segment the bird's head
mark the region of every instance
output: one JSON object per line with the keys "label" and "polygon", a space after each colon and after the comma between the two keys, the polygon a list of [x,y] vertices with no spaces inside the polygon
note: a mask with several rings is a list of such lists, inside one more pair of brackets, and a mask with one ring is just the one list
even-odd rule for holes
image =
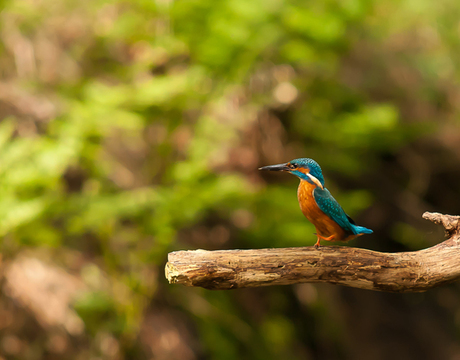
{"label": "bird's head", "polygon": [[322,189],[324,188],[324,179],[322,173],[321,168],[317,162],[309,158],[298,158],[282,164],[272,165],[266,166],[259,168],[259,170],[278,171],[285,171],[297,176],[298,177],[311,183],[316,185]]}

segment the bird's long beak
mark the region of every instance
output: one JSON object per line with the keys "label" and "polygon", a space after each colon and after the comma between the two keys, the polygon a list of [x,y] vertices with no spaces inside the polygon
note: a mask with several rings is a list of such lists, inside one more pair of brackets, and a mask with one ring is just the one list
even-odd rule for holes
{"label": "bird's long beak", "polygon": [[290,170],[286,163],[282,164],[272,165],[266,166],[259,168],[259,170],[274,171],[288,171]]}

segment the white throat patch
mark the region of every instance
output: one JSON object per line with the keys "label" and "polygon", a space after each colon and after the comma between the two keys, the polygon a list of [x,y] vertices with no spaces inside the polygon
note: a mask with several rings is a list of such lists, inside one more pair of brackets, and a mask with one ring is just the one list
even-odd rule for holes
{"label": "white throat patch", "polygon": [[323,190],[324,188],[320,181],[315,177],[309,173],[306,174],[313,182],[314,183]]}

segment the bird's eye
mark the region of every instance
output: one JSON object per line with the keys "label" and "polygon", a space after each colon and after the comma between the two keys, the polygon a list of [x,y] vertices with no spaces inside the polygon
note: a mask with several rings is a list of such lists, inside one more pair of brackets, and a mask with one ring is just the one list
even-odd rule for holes
{"label": "bird's eye", "polygon": [[297,167],[297,165],[295,164],[290,164],[287,166],[291,169],[296,169]]}

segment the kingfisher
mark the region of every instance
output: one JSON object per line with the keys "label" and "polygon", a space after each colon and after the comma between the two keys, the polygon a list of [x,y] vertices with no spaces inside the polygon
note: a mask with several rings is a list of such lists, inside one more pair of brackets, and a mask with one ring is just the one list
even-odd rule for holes
{"label": "kingfisher", "polygon": [[300,182],[297,193],[298,201],[301,209],[305,217],[315,226],[317,239],[315,248],[320,248],[320,240],[333,241],[348,241],[365,234],[372,234],[372,230],[358,225],[350,218],[325,186],[324,179],[321,168],[317,162],[309,158],[298,158],[282,164],[272,165],[262,167],[258,170],[279,171],[283,171],[288,172],[300,178]]}

